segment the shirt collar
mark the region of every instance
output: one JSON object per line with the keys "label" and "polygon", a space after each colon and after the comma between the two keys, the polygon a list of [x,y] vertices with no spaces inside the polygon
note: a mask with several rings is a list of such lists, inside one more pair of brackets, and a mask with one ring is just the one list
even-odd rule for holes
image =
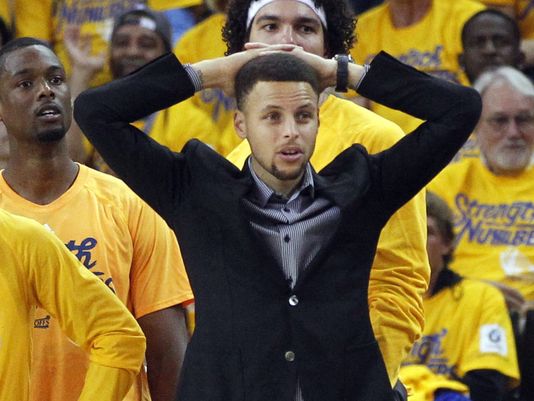
{"label": "shirt collar", "polygon": [[315,194],[315,190],[311,165],[307,162],[303,178],[300,184],[290,197],[286,198],[278,194],[263,181],[259,178],[252,167],[252,159],[250,156],[247,160],[249,170],[254,181],[253,195],[260,207],[265,207],[270,200],[274,198],[279,199],[284,199],[283,202],[287,203],[306,193],[314,199]]}

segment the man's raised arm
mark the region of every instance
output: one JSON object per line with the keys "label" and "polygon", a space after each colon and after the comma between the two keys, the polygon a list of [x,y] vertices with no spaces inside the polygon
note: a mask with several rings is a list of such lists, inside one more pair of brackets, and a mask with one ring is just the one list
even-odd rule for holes
{"label": "man's raised arm", "polygon": [[232,95],[235,75],[243,64],[267,50],[282,50],[295,47],[281,44],[264,49],[253,49],[225,57],[203,61],[184,67],[173,54],[166,54],[127,76],[102,86],[84,91],[75,101],[74,112],[75,119],[84,133],[114,171],[162,216],[168,215],[173,212],[164,208],[171,204],[168,193],[163,193],[155,188],[174,187],[183,181],[182,173],[187,175],[184,158],[160,145],[147,135],[130,124],[154,112],[171,106],[190,97],[200,88],[220,88]]}
{"label": "man's raised arm", "polygon": [[423,188],[432,178],[448,164],[470,135],[478,122],[482,106],[479,94],[473,89],[431,76],[402,63],[385,53],[380,53],[372,62],[368,71],[358,88],[358,92],[369,99],[426,121],[400,140],[394,146],[375,156],[380,170],[376,178],[379,183],[382,200],[392,212],[396,210]]}

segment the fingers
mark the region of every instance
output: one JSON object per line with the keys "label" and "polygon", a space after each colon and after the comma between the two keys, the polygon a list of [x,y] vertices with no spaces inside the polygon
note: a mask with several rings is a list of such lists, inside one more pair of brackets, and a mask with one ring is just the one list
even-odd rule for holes
{"label": "fingers", "polygon": [[65,30],[64,39],[65,48],[68,56],[74,69],[78,69],[78,71],[82,71],[86,74],[95,74],[103,68],[106,60],[107,54],[104,50],[94,55],[91,54],[92,44],[92,35],[85,33],[86,34],[81,33],[80,25],[68,25]]}
{"label": "fingers", "polygon": [[296,49],[302,49],[302,47],[296,45],[290,44],[268,44],[257,42],[249,42],[245,44],[244,48],[245,50],[264,49],[268,49],[274,51],[292,51]]}
{"label": "fingers", "polygon": [[65,47],[70,58],[77,60],[85,56],[87,56],[90,49],[90,38],[87,34],[82,36],[79,26],[75,25],[68,25],[65,30],[64,37],[64,41]]}

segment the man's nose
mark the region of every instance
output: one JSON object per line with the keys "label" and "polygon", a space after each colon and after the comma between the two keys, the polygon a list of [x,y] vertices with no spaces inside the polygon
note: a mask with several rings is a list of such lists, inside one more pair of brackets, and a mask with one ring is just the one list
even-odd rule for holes
{"label": "man's nose", "polygon": [[517,119],[512,117],[509,122],[508,126],[505,129],[506,133],[506,137],[513,139],[521,138],[523,129],[519,123],[518,123]]}
{"label": "man's nose", "polygon": [[138,45],[134,43],[130,43],[126,48],[126,52],[125,50],[126,55],[131,56],[136,56],[140,54],[140,49]]}
{"label": "man's nose", "polygon": [[295,120],[291,119],[287,119],[284,125],[284,136],[288,138],[298,137],[299,133],[298,126]]}
{"label": "man's nose", "polygon": [[293,44],[298,45],[296,38],[295,31],[292,27],[287,27],[283,29],[282,36],[282,43],[280,44]]}
{"label": "man's nose", "polygon": [[494,41],[490,38],[489,38],[484,41],[484,44],[482,48],[482,51],[487,54],[494,54],[496,51],[496,47]]}
{"label": "man's nose", "polygon": [[44,79],[43,79],[40,84],[40,91],[39,96],[42,97],[49,97],[53,98],[55,97],[55,93],[52,86],[48,80]]}

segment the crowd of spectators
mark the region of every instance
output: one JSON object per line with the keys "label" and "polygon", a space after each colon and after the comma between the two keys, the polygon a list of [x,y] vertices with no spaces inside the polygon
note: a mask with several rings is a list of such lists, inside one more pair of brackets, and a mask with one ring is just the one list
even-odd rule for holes
{"label": "crowd of spectators", "polygon": [[[43,76],[55,56],[65,68],[66,92],[52,95],[66,112],[64,139],[25,138],[17,120],[31,120],[29,108],[6,95],[7,83],[0,83],[0,209],[38,221],[59,237],[69,250],[117,296],[137,320],[147,339],[145,364],[126,399],[132,401],[172,401],[187,343],[195,328],[195,304],[176,237],[161,217],[138,197],[106,163],[71,117],[71,103],[83,91],[124,77],[170,52],[183,64],[192,64],[241,52],[248,42],[300,45],[306,52],[328,59],[347,53],[358,64],[368,64],[382,51],[430,75],[476,89],[482,98],[482,114],[474,132],[450,164],[421,192],[394,213],[380,235],[369,281],[368,299],[370,320],[392,388],[402,382],[408,387],[409,401],[534,401],[534,73],[534,0],[317,0],[327,13],[321,31],[310,22],[308,4],[299,0],[276,0],[263,4],[250,22],[246,16],[251,0],[109,0],[82,2],[74,0],[7,0],[0,3],[0,50],[18,37],[35,37],[34,46],[49,46],[44,50],[17,50],[20,60]],[[380,153],[425,122],[364,98],[351,89],[345,94],[330,88],[321,93],[319,113],[320,124],[311,164],[318,172],[354,143],[362,144],[371,153]],[[200,89],[187,100],[132,122],[135,127],[176,153],[192,138],[198,139],[242,169],[252,149],[235,131],[236,100],[218,87]],[[61,312],[57,324],[46,309],[38,308],[32,321],[33,355],[29,399],[43,401],[78,399],[93,360],[68,339],[85,340],[84,334],[63,327]],[[38,292],[35,305],[54,308],[54,303]],[[133,333],[136,323],[122,317]],[[0,52],[0,67],[9,73]]]}

